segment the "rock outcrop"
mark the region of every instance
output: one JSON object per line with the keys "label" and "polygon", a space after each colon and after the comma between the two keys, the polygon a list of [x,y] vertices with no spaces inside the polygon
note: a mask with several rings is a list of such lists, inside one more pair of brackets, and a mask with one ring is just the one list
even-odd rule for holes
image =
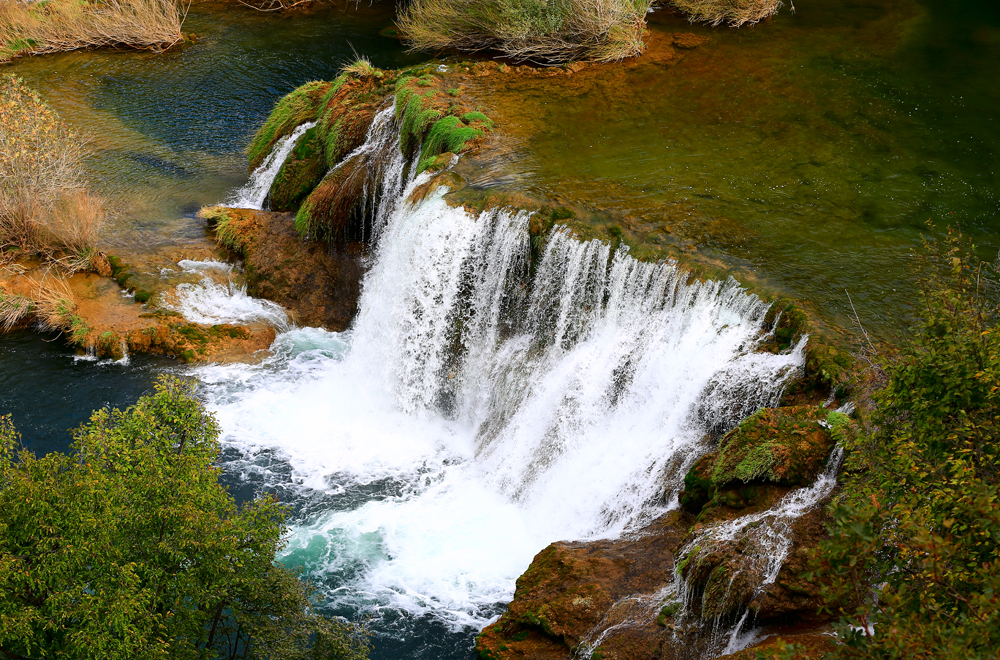
{"label": "rock outcrop", "polygon": [[[800,635],[810,632],[809,648],[823,648],[829,637],[819,634],[829,619],[818,612],[823,603],[818,583],[800,578],[808,566],[810,552],[826,534],[827,515],[821,502],[797,516],[771,514],[783,497],[797,488],[808,487],[822,470],[847,417],[815,405],[761,410],[720,439],[717,450],[702,457],[686,476],[681,508],[664,515],[638,531],[619,540],[552,544],[538,555],[518,581],[514,598],[500,620],[485,629],[476,644],[481,657],[491,660],[569,658],[589,654],[594,658],[625,660],[682,660],[721,651],[719,631],[731,628],[745,615],[751,622]],[[776,533],[787,539],[790,547],[773,543]],[[744,526],[731,526],[739,520],[751,521]],[[777,551],[782,563],[771,565]],[[726,528],[732,533],[711,533]]]}
{"label": "rock outcrop", "polygon": [[322,243],[303,241],[295,229],[293,215],[272,212],[212,207],[203,211],[220,244],[242,259],[247,289],[251,295],[273,301],[284,307],[296,324],[345,331],[356,313],[363,270],[360,261],[361,245],[348,246],[334,251]]}

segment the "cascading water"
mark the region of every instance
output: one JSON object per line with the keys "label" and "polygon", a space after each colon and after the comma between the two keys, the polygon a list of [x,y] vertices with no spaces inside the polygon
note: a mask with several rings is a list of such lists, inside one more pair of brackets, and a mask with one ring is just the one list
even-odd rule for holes
{"label": "cascading water", "polygon": [[278,140],[264,161],[251,174],[246,184],[235,192],[224,204],[229,207],[261,210],[272,185],[286,159],[305,132],[315,126],[315,122],[306,122],[295,128],[291,134]]}
{"label": "cascading water", "polygon": [[[358,317],[349,333],[297,328],[280,334],[271,357],[259,364],[199,367],[196,372],[224,430],[227,470],[253,487],[274,489],[295,508],[293,532],[283,560],[300,565],[327,593],[329,607],[344,613],[369,612],[384,645],[391,636],[408,657],[466,657],[473,633],[498,615],[532,556],[553,540],[614,537],[672,506],[673,489],[686,467],[703,453],[706,433],[735,415],[778,402],[786,379],[804,363],[802,343],[783,354],[758,353],[768,306],[734,282],[694,282],[674,263],[646,264],[596,241],[580,242],[565,228],[551,233],[532,279],[529,275],[528,214],[494,210],[475,215],[447,204],[442,188],[413,203],[408,196],[427,176],[404,179],[405,162],[394,141],[367,189],[373,192],[373,264],[365,279]],[[369,134],[369,142],[383,139],[393,116],[383,110]],[[416,648],[397,639],[425,635]]]}

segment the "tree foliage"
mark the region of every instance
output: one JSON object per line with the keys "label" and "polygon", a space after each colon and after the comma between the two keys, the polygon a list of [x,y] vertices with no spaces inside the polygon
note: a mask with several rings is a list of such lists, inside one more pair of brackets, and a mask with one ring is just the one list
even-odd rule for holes
{"label": "tree foliage", "polygon": [[844,641],[835,654],[839,658],[996,658],[1000,652],[1000,357],[1000,331],[997,326],[998,303],[990,268],[973,259],[958,233],[949,233],[947,239],[929,247],[922,265],[921,318],[910,341],[894,357],[882,361],[887,383],[875,396],[877,407],[868,424],[869,431],[851,442],[842,498],[833,509],[833,536],[821,546],[816,557],[816,572],[827,580],[826,595],[831,608],[842,615],[840,635]]}
{"label": "tree foliage", "polygon": [[21,447],[10,417],[0,418],[0,657],[89,659],[140,658],[332,658],[352,660],[367,656],[367,636],[348,623],[324,618],[312,609],[309,586],[273,560],[283,543],[285,509],[267,495],[239,508],[218,480],[218,425],[193,395],[193,386],[175,378],[162,378],[154,391],[128,410],[99,410],[74,435],[73,454],[52,453],[40,459]]}

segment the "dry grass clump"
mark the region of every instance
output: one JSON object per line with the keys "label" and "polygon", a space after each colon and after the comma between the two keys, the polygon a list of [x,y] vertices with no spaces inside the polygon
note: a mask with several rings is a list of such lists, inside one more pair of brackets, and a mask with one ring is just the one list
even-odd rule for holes
{"label": "dry grass clump", "polygon": [[98,234],[105,218],[105,201],[86,190],[82,173],[82,160],[87,152],[86,142],[68,129],[45,103],[16,76],[0,77],[0,251],[13,248],[27,254],[37,254],[61,264],[71,271],[89,267],[95,258]]}
{"label": "dry grass clump", "polygon": [[39,284],[33,305],[37,323],[42,330],[68,332],[76,343],[80,343],[90,330],[84,321],[75,313],[78,307],[71,289],[67,281],[60,277],[46,277]]}
{"label": "dry grass clump", "polygon": [[374,66],[368,58],[363,56],[357,56],[353,62],[345,65],[341,69],[342,73],[359,78],[374,76],[382,76],[381,70]]}
{"label": "dry grass clump", "polygon": [[34,303],[30,298],[20,295],[7,292],[0,288],[0,330],[5,331],[9,331],[22,320],[30,316],[34,310]]}
{"label": "dry grass clump", "polygon": [[783,5],[782,0],[670,0],[671,5],[687,15],[692,22],[703,22],[715,26],[725,23],[731,27],[740,27],[744,25],[752,25],[776,14]]}
{"label": "dry grass clump", "polygon": [[28,2],[21,0],[0,0],[0,60],[22,55],[30,55],[99,47],[125,47],[138,49],[159,50],[171,47],[183,39],[181,29],[186,12],[178,0],[55,0]]}
{"label": "dry grass clump", "polygon": [[494,49],[519,60],[533,60],[554,63],[576,60],[611,62],[638,55],[644,48],[645,17],[652,0],[414,0],[398,20],[401,34],[413,48],[434,50],[452,48],[471,51]]}

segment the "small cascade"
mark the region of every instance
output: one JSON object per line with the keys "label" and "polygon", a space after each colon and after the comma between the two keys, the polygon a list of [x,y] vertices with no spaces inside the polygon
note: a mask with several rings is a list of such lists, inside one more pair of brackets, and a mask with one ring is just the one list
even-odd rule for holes
{"label": "small cascade", "polygon": [[125,366],[129,365],[130,361],[126,339],[122,338],[120,344],[120,348],[122,357],[116,360],[116,364],[120,365]]}
{"label": "small cascade", "polygon": [[[838,445],[834,449],[823,471],[810,486],[792,491],[771,509],[710,526],[696,534],[677,554],[678,561],[670,600],[681,604],[680,621],[699,627],[704,641],[706,658],[733,653],[754,642],[753,616],[747,604],[776,580],[792,546],[792,525],[795,520],[814,508],[830,495],[836,485],[836,476],[843,458],[843,449]],[[692,569],[685,579],[684,568],[690,566],[697,567],[699,562],[726,547],[739,545],[739,560],[729,575],[729,585],[723,594],[715,593],[716,603],[708,602],[710,590],[694,588],[691,577],[696,571]],[[720,612],[714,616],[705,616],[714,608]]]}
{"label": "small cascade", "polygon": [[247,294],[245,287],[234,282],[230,277],[233,266],[217,261],[199,261],[183,260],[178,264],[186,273],[196,273],[202,277],[198,283],[182,283],[177,285],[173,297],[164,302],[163,306],[178,312],[188,321],[205,324],[242,324],[254,322],[265,322],[280,331],[289,330],[290,322],[284,309],[279,305],[270,301],[254,298]]}
{"label": "small cascade", "polygon": [[278,140],[269,154],[261,164],[250,176],[246,184],[237,190],[223,204],[230,207],[261,210],[273,183],[286,159],[301,137],[310,129],[315,126],[315,122],[306,122],[295,128],[291,134]]}

